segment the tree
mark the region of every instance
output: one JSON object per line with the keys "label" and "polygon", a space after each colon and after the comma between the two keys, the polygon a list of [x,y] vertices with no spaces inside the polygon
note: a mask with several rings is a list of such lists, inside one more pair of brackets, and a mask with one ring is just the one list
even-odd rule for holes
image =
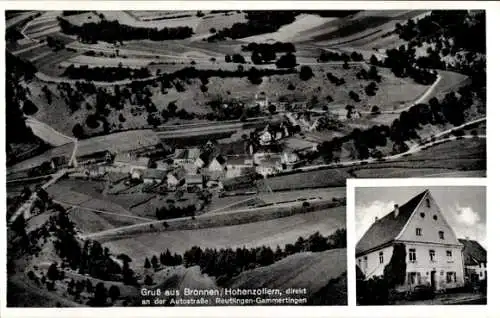
{"label": "tree", "polygon": [[372,107],[371,112],[373,114],[380,114],[380,110],[378,106],[377,107],[376,105]]}
{"label": "tree", "polygon": [[246,62],[244,57],[240,54],[235,54],[232,56],[232,60],[235,64],[236,63],[244,64]]}
{"label": "tree", "polygon": [[151,264],[154,270],[155,268],[155,270],[158,269],[159,265],[158,259],[156,255],[152,255],[154,256],[151,259]]}
{"label": "tree", "polygon": [[252,62],[257,65],[260,64],[262,64],[262,58],[260,54],[256,51],[253,51],[251,57]]}
{"label": "tree", "polygon": [[276,112],[276,106],[274,104],[270,104],[268,108],[268,110],[271,114],[275,114]]}
{"label": "tree", "polygon": [[144,284],[148,286],[153,285],[153,279],[150,277],[152,276],[146,275],[144,280]]}
{"label": "tree", "polygon": [[405,283],[406,273],[406,246],[402,243],[395,243],[393,247],[393,253],[390,262],[384,268],[384,278],[387,283],[389,288],[393,288],[397,285]]}
{"label": "tree", "polygon": [[175,102],[176,101],[172,101],[171,103],[170,101],[167,107],[168,110],[171,115],[175,114],[176,110],[177,110],[177,106]]}
{"label": "tree", "polygon": [[372,55],[370,59],[370,64],[374,65],[378,65],[379,62],[376,56],[374,55]]}
{"label": "tree", "polygon": [[58,268],[56,263],[52,263],[49,267],[47,273],[47,277],[48,279],[53,281],[58,280],[60,276]]}
{"label": "tree", "polygon": [[292,68],[296,66],[297,64],[295,55],[291,53],[287,53],[279,58],[276,62],[276,67],[279,68]]}
{"label": "tree", "polygon": [[113,302],[117,300],[120,296],[120,290],[118,286],[114,285],[112,285],[109,289],[108,293],[110,297]]}
{"label": "tree", "polygon": [[299,78],[304,81],[307,81],[314,76],[314,73],[312,71],[311,67],[307,66],[302,66],[300,69]]}
{"label": "tree", "polygon": [[177,200],[183,199],[181,198],[184,196],[184,192],[182,190],[178,190],[177,192],[176,190],[175,196]]}
{"label": "tree", "polygon": [[92,300],[91,301],[91,305],[95,307],[102,307],[106,305],[107,299],[107,290],[102,282],[100,282],[96,284],[94,292],[94,296]]}
{"label": "tree", "polygon": [[73,136],[78,139],[83,138],[84,134],[83,128],[82,125],[81,125],[77,123],[73,128],[72,133],[73,131]]}
{"label": "tree", "polygon": [[144,268],[148,269],[151,268],[151,264],[148,258],[146,257],[145,259]]}
{"label": "tree", "polygon": [[35,114],[38,110],[37,106],[30,100],[28,99],[24,101],[23,108],[23,112],[27,115],[31,115]]}

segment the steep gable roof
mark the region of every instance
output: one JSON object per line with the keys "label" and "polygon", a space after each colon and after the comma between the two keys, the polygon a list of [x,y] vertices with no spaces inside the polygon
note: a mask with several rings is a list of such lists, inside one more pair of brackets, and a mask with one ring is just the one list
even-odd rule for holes
{"label": "steep gable roof", "polygon": [[486,251],[477,241],[473,240],[463,239],[459,239],[459,242],[463,244],[464,248],[463,252],[465,265],[478,265],[478,263],[486,263],[487,255]]}
{"label": "steep gable roof", "polygon": [[357,243],[356,248],[356,255],[361,254],[382,245],[390,242],[396,238],[409,220],[413,212],[417,207],[422,199],[428,192],[426,189],[425,191],[417,195],[399,207],[399,214],[396,218],[393,211],[375,222],[371,226]]}

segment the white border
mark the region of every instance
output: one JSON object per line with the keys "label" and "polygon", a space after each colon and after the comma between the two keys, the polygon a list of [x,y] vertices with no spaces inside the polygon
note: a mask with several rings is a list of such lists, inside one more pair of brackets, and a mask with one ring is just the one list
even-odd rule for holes
{"label": "white border", "polygon": [[[393,9],[487,9],[487,52],[488,56],[487,95],[488,100],[487,111],[489,118],[500,118],[498,91],[498,78],[500,71],[498,58],[499,54],[497,36],[500,29],[500,4],[496,2],[446,1],[413,1],[409,2],[397,1],[371,1],[367,2],[357,1],[297,1],[292,4],[287,1],[137,1],[1,1],[1,9],[78,10],[174,10],[251,9],[374,9],[382,10]],[[141,316],[150,317],[216,317],[221,316],[234,317],[275,316],[294,317],[403,317],[437,317],[441,316],[466,317],[477,314],[492,317],[500,316],[500,306],[493,301],[498,295],[498,275],[491,271],[489,277],[490,282],[488,289],[489,303],[487,307],[462,306],[458,307],[433,306],[430,311],[420,306],[412,310],[408,306],[398,307],[379,307],[375,310],[369,307],[356,307],[351,295],[355,285],[349,282],[349,306],[337,307],[222,307],[131,308],[118,308],[36,309],[6,308],[6,254],[0,252],[0,263],[2,267],[0,278],[0,317],[86,317],[90,316],[103,317],[118,315],[125,318]],[[500,136],[498,129],[500,125],[489,124],[487,129],[488,139],[488,184],[490,193],[499,193],[495,180],[500,180],[499,170],[494,159],[499,157],[493,142],[493,136]],[[488,229],[489,243],[500,239],[494,225],[500,224],[500,217],[495,208],[500,206],[500,201],[493,195],[487,195],[488,204],[487,208],[488,214]],[[0,170],[0,196],[4,207],[6,206],[5,159],[4,129],[2,129],[0,141]],[[0,251],[6,251],[6,217],[0,217],[0,227],[2,235],[0,242]],[[499,264],[496,251],[490,250],[489,257],[490,268],[497,268]],[[3,74],[0,79],[1,96],[5,101],[5,80]],[[348,215],[347,221],[348,234],[354,231],[352,216]],[[0,52],[3,69],[5,58],[3,48]],[[5,17],[0,22],[2,34],[5,28]],[[4,127],[5,117],[0,115],[0,126]],[[5,36],[0,36],[0,42],[5,48]],[[374,184],[381,184],[381,180],[377,179]],[[413,184],[418,179],[410,179]],[[1,68],[0,73],[6,74]]]}
{"label": "white border", "polygon": [[[356,279],[355,270],[356,266],[355,259],[356,235],[355,229],[356,225],[355,215],[356,201],[356,197],[355,193],[357,188],[394,188],[417,187],[450,186],[481,186],[486,187],[486,195],[487,231],[488,241],[492,241],[490,236],[491,232],[487,225],[491,222],[488,215],[490,208],[488,198],[487,178],[387,178],[385,179],[367,178],[365,179],[347,179],[347,186],[346,190],[347,202],[347,226],[348,230],[347,234],[348,262],[348,290],[349,304],[356,303]],[[495,270],[488,272],[488,305],[459,305],[455,306],[445,305],[394,306],[361,306],[357,308],[377,309],[376,316],[383,311],[388,317],[395,313],[403,312],[405,310],[400,308],[406,308],[410,310],[414,308],[418,312],[420,317],[428,316],[437,317],[437,312],[446,311],[450,317],[456,317],[458,313],[466,317],[466,313],[482,314],[482,316],[493,313],[494,307],[498,308],[494,302],[496,293],[492,286],[495,286],[499,276]],[[488,250],[488,269],[495,269],[497,263],[495,250]]]}

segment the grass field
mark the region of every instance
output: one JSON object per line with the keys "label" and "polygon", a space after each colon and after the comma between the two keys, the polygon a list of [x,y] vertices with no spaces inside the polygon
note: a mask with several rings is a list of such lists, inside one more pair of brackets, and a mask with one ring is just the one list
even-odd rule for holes
{"label": "grass field", "polygon": [[336,229],[345,227],[345,207],[330,209],[271,220],[240,225],[211,228],[196,230],[172,231],[149,233],[103,243],[104,245],[109,247],[111,251],[127,253],[133,260],[135,266],[142,266],[144,257],[169,249],[173,252],[181,253],[195,245],[203,247],[218,248],[243,246],[250,247],[265,245],[273,247],[279,245],[283,246],[287,243],[293,243],[300,236],[308,236],[317,231],[326,235],[332,234]]}
{"label": "grass field", "polygon": [[[271,265],[243,272],[228,284],[233,288],[250,289],[265,286],[268,288],[278,288],[282,290],[289,288],[306,288],[307,294],[303,297],[309,297],[328,284],[330,280],[338,277],[347,270],[347,257],[346,249],[335,249],[316,253],[308,252],[300,253],[289,256]],[[345,289],[343,292],[345,296],[343,304],[347,304],[347,289],[345,285]]]}
{"label": "grass field", "polygon": [[258,181],[258,188],[265,192],[268,186],[274,191],[291,189],[301,189],[318,187],[343,187],[345,184],[345,179],[351,177],[344,169],[327,169],[329,170],[324,170],[305,172],[280,176],[272,177]]}

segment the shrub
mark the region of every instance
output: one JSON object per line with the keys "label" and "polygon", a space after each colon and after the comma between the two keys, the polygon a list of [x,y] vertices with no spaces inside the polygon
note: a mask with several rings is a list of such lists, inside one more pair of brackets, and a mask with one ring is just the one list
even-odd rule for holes
{"label": "shrub", "polygon": [[299,78],[304,81],[308,81],[310,79],[314,76],[314,74],[311,68],[312,67],[306,66],[302,66],[300,69]]}

